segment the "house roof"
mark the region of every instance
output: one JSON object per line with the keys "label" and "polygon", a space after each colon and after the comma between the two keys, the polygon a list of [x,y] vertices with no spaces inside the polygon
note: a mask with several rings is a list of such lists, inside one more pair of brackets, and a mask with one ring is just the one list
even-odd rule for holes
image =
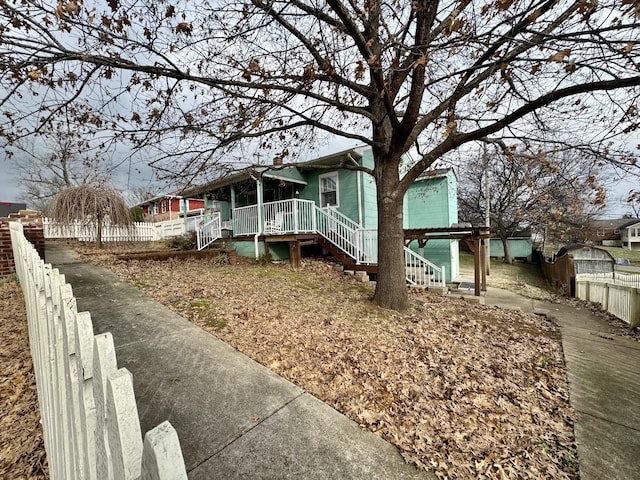
{"label": "house roof", "polygon": [[0,201],[0,217],[6,217],[12,213],[17,213],[21,210],[26,210],[26,204],[22,203],[10,202]]}
{"label": "house roof", "polygon": [[435,169],[430,169],[423,172],[416,180],[417,181],[427,180],[446,177],[449,173],[453,173],[455,176],[455,171],[451,168],[439,168]]}
{"label": "house roof", "polygon": [[172,192],[159,195],[141,202],[134,206],[142,206],[153,203],[159,200],[162,200],[166,198],[174,198],[192,200],[199,200],[192,198],[188,198],[182,195],[180,189]]}
{"label": "house roof", "polygon": [[346,161],[360,159],[363,155],[356,149],[350,149],[307,161],[278,165],[260,166],[250,167],[233,174],[227,175],[202,185],[183,190],[183,195],[198,195],[206,192],[251,179],[253,177],[258,176],[276,179],[306,185],[306,181],[300,172],[302,170],[311,169],[318,166],[325,166],[338,165]]}
{"label": "house roof", "polygon": [[[347,162],[356,162],[361,159],[363,150],[368,147],[363,146],[348,149],[310,160],[280,165],[259,166],[249,167],[233,174],[226,175],[207,183],[183,190],[182,195],[196,196],[214,190],[251,179],[259,176],[304,185],[308,184],[300,171],[323,167],[338,166]],[[441,168],[425,171],[416,181],[426,180],[445,177],[451,172],[456,173],[450,168]]]}
{"label": "house roof", "polygon": [[606,250],[591,245],[583,244],[571,244],[561,248],[558,252],[556,256],[559,257],[563,256],[570,252],[577,250],[597,250],[602,252],[613,261],[613,258],[610,253]]}
{"label": "house roof", "polygon": [[593,228],[604,229],[608,228],[617,229],[621,229],[640,222],[640,219],[636,218],[621,218],[617,219],[600,219],[592,220],[591,224]]}

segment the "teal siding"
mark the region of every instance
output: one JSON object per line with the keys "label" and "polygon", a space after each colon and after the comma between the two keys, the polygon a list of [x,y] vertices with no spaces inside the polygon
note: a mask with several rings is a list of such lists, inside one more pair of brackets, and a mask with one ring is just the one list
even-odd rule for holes
{"label": "teal siding", "polygon": [[[255,259],[255,245],[253,241],[236,241],[234,242],[228,242],[230,248],[235,249],[238,255],[244,257]],[[289,258],[289,246],[287,242],[276,242],[268,244],[272,260],[283,260]],[[258,244],[259,256],[263,256],[265,253],[264,242],[260,241]]]}
{"label": "teal siding", "polygon": [[307,182],[307,186],[299,190],[299,198],[313,201],[320,206],[320,195],[319,178],[328,173],[338,172],[338,211],[356,222],[358,221],[358,199],[356,194],[357,190],[357,178],[358,172],[347,170],[318,169],[313,171],[305,172],[305,179]]}
{"label": "teal siding", "polygon": [[[532,256],[532,243],[531,238],[509,238],[508,240],[511,256],[515,258],[528,258]],[[490,241],[490,257],[504,257],[504,248],[501,239],[492,238]]]}
{"label": "teal siding", "polygon": [[[374,177],[361,171],[362,199],[363,220],[362,223],[363,227],[369,229],[376,229],[378,225],[377,208],[377,191]],[[371,149],[368,149],[362,152],[362,157],[360,161],[361,166],[372,169],[374,168],[373,153]]]}
{"label": "teal siding", "polygon": [[[443,177],[420,179],[410,186],[405,196],[403,209],[404,219],[404,225],[405,229],[447,227],[458,221],[457,200],[457,182],[454,174],[450,171]],[[447,281],[451,281],[459,275],[459,246],[457,241],[443,240],[429,240],[424,250],[424,257],[438,266],[445,266]],[[411,250],[418,251],[417,241],[410,245]]]}

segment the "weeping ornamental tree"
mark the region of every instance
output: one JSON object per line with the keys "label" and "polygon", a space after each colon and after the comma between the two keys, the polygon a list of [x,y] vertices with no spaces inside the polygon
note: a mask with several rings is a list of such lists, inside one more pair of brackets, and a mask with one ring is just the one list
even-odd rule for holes
{"label": "weeping ornamental tree", "polygon": [[[402,310],[408,306],[403,253],[403,197],[410,184],[427,168],[464,145],[501,139],[515,149],[526,149],[530,140],[545,141],[546,131],[563,132],[565,141],[604,151],[620,168],[632,167],[636,159],[615,147],[625,144],[617,138],[637,128],[640,34],[637,2],[629,0],[415,0],[202,0],[177,2],[173,0],[45,1],[6,0],[0,4],[0,70],[4,91],[0,101],[4,115],[0,130],[10,141],[54,127],[60,118],[104,131],[150,154],[155,149],[153,165],[168,176],[193,178],[237,157],[247,163],[247,155],[293,158],[303,145],[325,135],[341,137],[372,147],[374,168],[363,170],[373,176],[377,189],[379,244],[379,274],[374,299],[380,306]],[[403,155],[411,149],[414,162],[403,165]]]}
{"label": "weeping ornamental tree", "polygon": [[132,226],[132,215],[123,198],[117,191],[105,186],[94,186],[86,184],[79,186],[62,189],[53,199],[49,208],[49,216],[59,224],[66,225],[76,222],[86,225],[94,225],[96,233],[96,244],[98,248],[102,248],[102,233],[105,222],[111,225]]}

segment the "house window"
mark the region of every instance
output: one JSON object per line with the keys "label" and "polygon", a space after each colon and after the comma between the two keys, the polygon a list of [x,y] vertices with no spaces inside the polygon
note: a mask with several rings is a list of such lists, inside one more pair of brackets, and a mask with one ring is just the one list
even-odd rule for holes
{"label": "house window", "polygon": [[614,234],[618,235],[618,234],[622,233],[619,231],[621,230],[617,228],[614,230]]}
{"label": "house window", "polygon": [[635,237],[636,235],[636,229],[630,229],[630,233],[632,237]]}
{"label": "house window", "polygon": [[600,237],[605,236],[605,232],[604,230],[598,229],[597,232],[597,236]]}
{"label": "house window", "polygon": [[320,175],[319,179],[320,185],[320,201],[321,207],[330,206],[338,206],[338,173],[336,172]]}

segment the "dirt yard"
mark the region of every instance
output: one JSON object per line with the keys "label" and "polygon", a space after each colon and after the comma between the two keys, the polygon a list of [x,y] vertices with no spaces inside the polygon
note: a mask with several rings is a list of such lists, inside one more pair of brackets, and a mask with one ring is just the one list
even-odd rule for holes
{"label": "dirt yard", "polygon": [[44,447],[33,367],[29,348],[26,316],[22,294],[18,282],[14,279],[0,280],[0,479],[48,479],[46,458]]}
{"label": "dirt yard", "polygon": [[369,301],[374,288],[336,271],[333,264],[318,260],[306,260],[302,269],[294,272],[288,265],[258,264],[225,265],[223,258],[157,261],[123,261],[106,254],[89,256],[188,319],[319,398],[397,446],[406,460],[422,468],[434,470],[440,478],[579,478],[573,431],[573,413],[568,400],[568,387],[557,327],[545,319],[418,291],[411,291],[412,309],[402,314],[377,308]]}

